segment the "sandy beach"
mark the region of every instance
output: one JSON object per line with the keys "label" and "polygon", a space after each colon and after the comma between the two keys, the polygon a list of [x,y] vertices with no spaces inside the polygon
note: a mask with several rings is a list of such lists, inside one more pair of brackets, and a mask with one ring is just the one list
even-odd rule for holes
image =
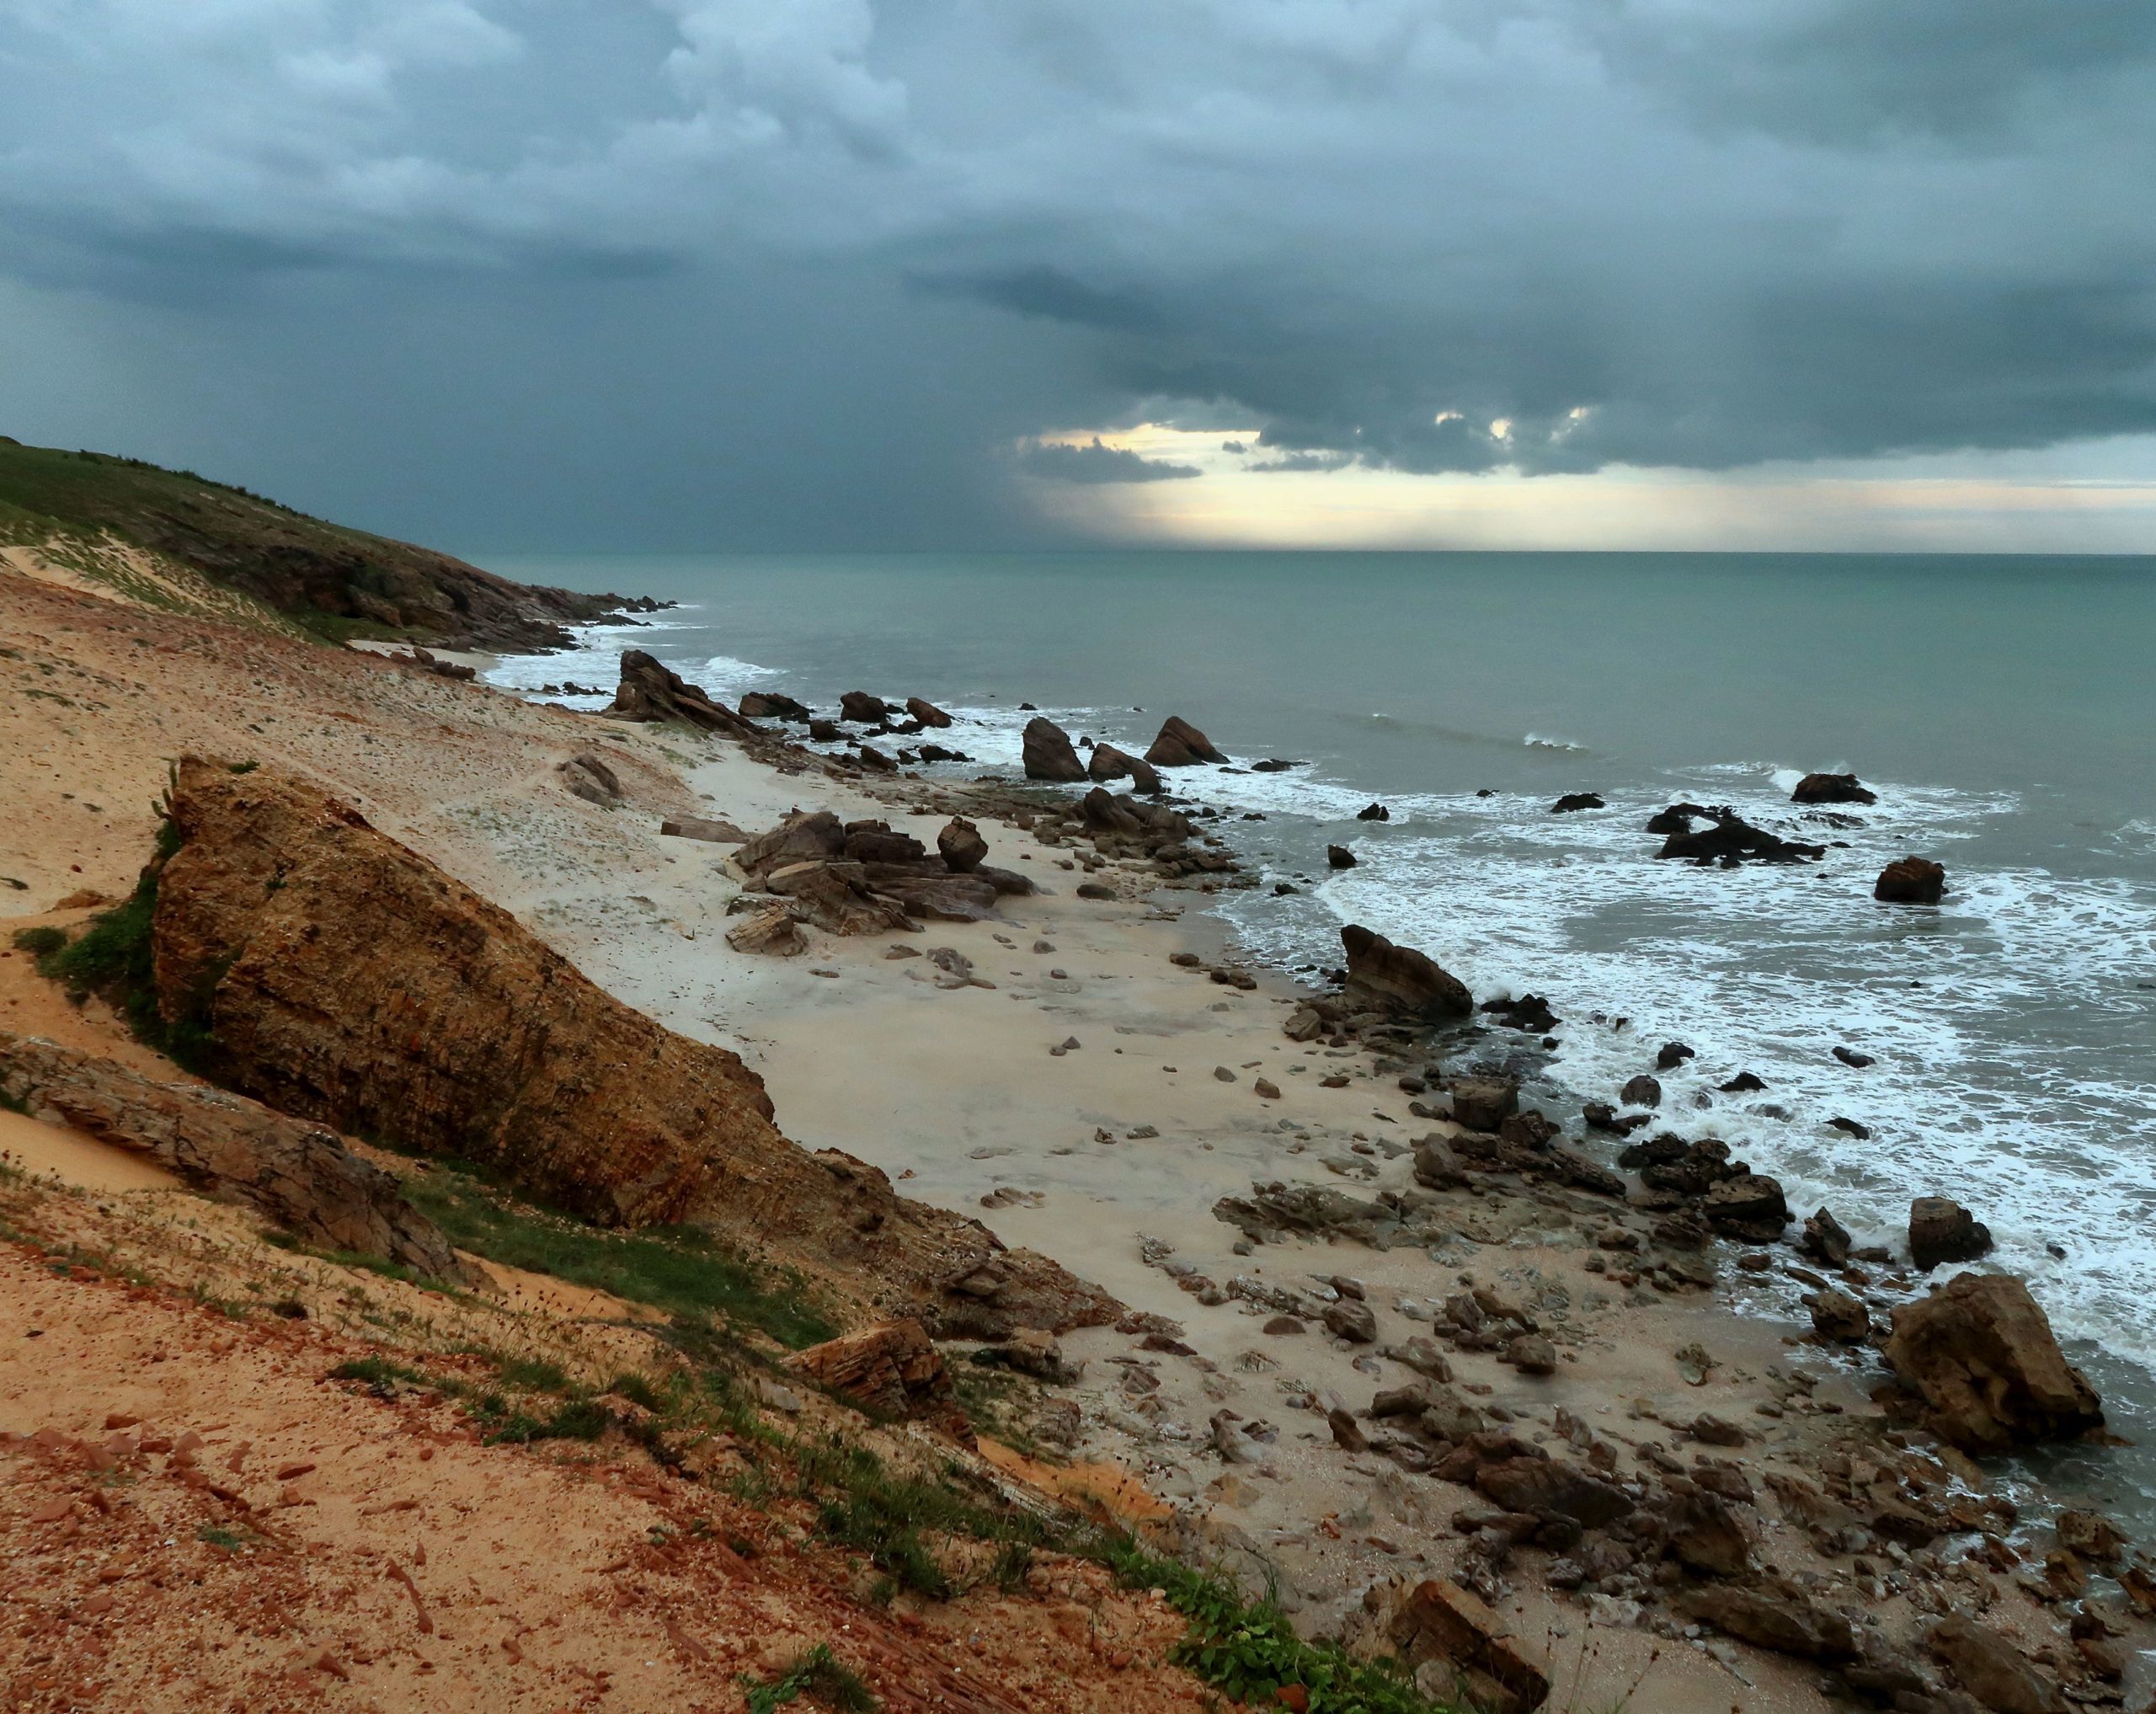
{"label": "sandy beach", "polygon": [[[880,1167],[903,1193],[958,1212],[1107,1290],[1132,1313],[1062,1339],[1077,1425],[1060,1455],[1123,1470],[1180,1516],[1183,1541],[1281,1600],[1309,1634],[1350,1632],[1373,1585],[1460,1572],[1489,1506],[1475,1491],[1396,1466],[1350,1430],[1379,1394],[1428,1377],[1397,1354],[1442,1318],[1446,1299],[1478,1289],[1519,1310],[1551,1344],[1553,1372],[1529,1374],[1494,1352],[1454,1349],[1444,1368],[1492,1423],[1623,1480],[1732,1463],[1760,1506],[1759,1559],[1886,1638],[1961,1598],[1946,1574],[1918,1576],[1898,1544],[1854,1559],[1827,1552],[1788,1494],[1827,1470],[1901,1491],[1972,1495],[1983,1479],[1960,1455],[1891,1429],[1866,1398],[1872,1373],[1792,1320],[1791,1251],[1748,1269],[1724,1246],[1700,1289],[1610,1279],[1629,1257],[1654,1249],[1651,1216],[1586,1190],[1490,1177],[1443,1193],[1443,1241],[1378,1249],[1344,1236],[1251,1245],[1214,1206],[1263,1182],[1413,1193],[1415,1140],[1462,1129],[1412,1114],[1399,1076],[1363,1046],[1290,1040],[1281,1028],[1305,996],[1275,971],[1251,968],[1243,986],[1209,978],[1240,960],[1198,890],[1110,864],[1113,899],[1081,898],[1073,852],[982,813],[989,862],[1038,883],[988,921],[842,937],[807,928],[808,951],[785,959],[734,952],[725,936],[744,882],[727,845],[661,835],[663,818],[695,814],[759,833],[798,809],[884,820],[930,847],[968,788],[755,760],[725,737],[580,715],[346,650],[137,608],[11,572],[0,574],[8,823],[0,844],[12,928],[78,925],[135,883],[173,761],[191,752],[288,771],[349,799],[377,828],[503,907],[609,993],[675,1032],[735,1050],[764,1080],[787,1137]],[[1540,1580],[1555,1552],[1524,1548],[1497,1606],[1575,1714],[1626,1706],[1668,1714],[1826,1710],[1817,1663],[1747,1645],[1622,1594],[1566,1595]],[[32,1176],[168,1209],[196,1202],[153,1167],[10,1113],[0,1144]],[[0,1027],[148,1061],[98,1000],[71,1008],[18,952],[0,957]],[[1986,1623],[2043,1650],[2057,1621],[2023,1578],[1985,1584]],[[0,1386],[17,1429],[96,1412],[13,1364]],[[494,1272],[482,1301],[574,1322],[593,1306],[547,1281]],[[560,764],[598,751],[621,783],[619,804],[600,807],[563,789]],[[1321,1320],[1281,1316],[1278,1295],[1368,1309],[1374,1337],[1336,1338]],[[972,983],[942,984],[928,953],[947,947],[970,962]],[[1703,1416],[1735,1425],[1735,1451],[1707,1444],[1690,1427]],[[218,1245],[244,1245],[248,1223],[218,1209]],[[8,1268],[10,1303],[51,1295]]]}

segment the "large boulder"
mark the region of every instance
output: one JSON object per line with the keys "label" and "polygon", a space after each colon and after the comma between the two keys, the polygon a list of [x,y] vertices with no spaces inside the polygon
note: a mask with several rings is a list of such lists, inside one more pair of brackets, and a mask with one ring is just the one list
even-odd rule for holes
{"label": "large boulder", "polygon": [[2101,1402],[2082,1373],[2067,1364],[2043,1311],[2016,1277],[1962,1273],[1929,1296],[1897,1310],[1884,1356],[1900,1380],[1923,1396],[1934,1431],[1966,1452],[1992,1452],[2035,1442],[2073,1439],[2104,1427]]}
{"label": "large boulder", "polygon": [[1863,786],[1855,775],[1814,772],[1806,776],[1791,792],[1791,802],[1801,804],[1875,804],[1877,794]]}
{"label": "large boulder", "polygon": [[1022,761],[1025,775],[1029,779],[1055,782],[1076,782],[1087,777],[1067,732],[1043,716],[1037,716],[1027,723],[1022,735]]}
{"label": "large boulder", "polygon": [[1907,857],[1886,865],[1875,883],[1874,898],[1881,902],[1935,905],[1940,903],[1945,889],[1945,873],[1942,865],[1923,857]]}
{"label": "large boulder", "polygon": [[[222,763],[188,757],[179,766],[169,806],[176,849],[156,873],[151,943],[157,1003],[166,1022],[200,1039],[208,1074],[282,1112],[418,1151],[480,1161],[535,1197],[605,1225],[701,1224],[754,1258],[800,1268],[823,1284],[835,1306],[864,1308],[872,1298],[952,1331],[1091,1324],[1118,1312],[1113,1300],[1038,1255],[1006,1253],[978,1223],[899,1197],[880,1170],[833,1150],[811,1154],[779,1133],[763,1083],[733,1052],[670,1032],[607,994],[513,918],[312,784],[267,769],[237,776]],[[1010,1269],[1010,1288],[992,1302],[951,1295],[943,1283],[994,1258]]]}
{"label": "large boulder", "polygon": [[1961,1686],[1994,1714],[2065,1714],[2067,1705],[2057,1682],[2039,1668],[1994,1625],[1983,1622],[1962,1612],[1945,1617],[1925,1638],[1928,1649],[1950,1669]]}
{"label": "large boulder", "polygon": [[353,1152],[336,1133],[273,1111],[249,1098],[197,1084],[152,1081],[112,1060],[0,1030],[0,1096],[14,1109],[69,1125],[128,1152],[146,1156],[196,1188],[236,1200],[318,1247],[387,1258],[431,1278],[467,1284],[474,1275],[436,1225],[405,1200],[398,1177]]}
{"label": "large boulder", "polygon": [[890,708],[883,699],[862,691],[855,690],[842,693],[840,718],[853,723],[880,726],[889,722]]}
{"label": "large boulder", "polygon": [[1455,1122],[1472,1131],[1494,1133],[1518,1109],[1518,1082],[1514,1079],[1498,1076],[1456,1078],[1449,1087]]}
{"label": "large boulder", "polygon": [[887,822],[878,820],[863,820],[846,824],[842,851],[846,858],[863,862],[898,863],[916,862],[926,855],[924,846],[911,835],[892,830]]}
{"label": "large boulder", "polygon": [[625,651],[620,664],[620,679],[614,702],[604,713],[611,718],[637,722],[680,720],[703,730],[719,732],[738,739],[765,736],[763,729],[684,681],[648,654],[640,650]]}
{"label": "large boulder", "polygon": [[750,718],[772,718],[796,722],[808,722],[814,717],[807,706],[784,694],[770,691],[751,691],[742,696],[738,705],[741,716]]}
{"label": "large boulder", "polygon": [[1450,1691],[1456,1684],[1465,1702],[1489,1714],[1530,1714],[1545,1703],[1551,1686],[1545,1669],[1497,1613],[1474,1594],[1448,1579],[1433,1579],[1389,1590],[1374,1589],[1366,1599],[1392,1653],[1417,1671],[1418,1684],[1428,1673]]}
{"label": "large boulder", "polygon": [[899,905],[870,891],[864,867],[856,862],[818,860],[796,863],[771,870],[764,878],[766,889],[787,900],[790,911],[798,919],[835,936],[912,932],[918,926]]}
{"label": "large boulder", "polygon": [[1719,1583],[1690,1589],[1678,1599],[1682,1611],[1739,1639],[1774,1652],[1826,1663],[1844,1662],[1854,1658],[1858,1651],[1856,1633],[1845,1616],[1808,1596],[1793,1584],[1757,1588]]}
{"label": "large boulder", "polygon": [[937,837],[938,851],[947,868],[956,874],[978,870],[988,855],[988,845],[974,822],[963,817],[953,817],[940,831]]}
{"label": "large boulder", "polygon": [[953,718],[947,713],[922,697],[914,696],[907,697],[905,706],[909,715],[924,729],[944,729],[953,725]]}
{"label": "large boulder", "polygon": [[1918,1269],[1927,1272],[1942,1264],[1978,1261],[1993,1248],[1993,1239],[1988,1225],[1977,1220],[1967,1209],[1946,1197],[1923,1197],[1913,1199],[1909,1209],[1908,1241],[1913,1263]]}
{"label": "large boulder", "polygon": [[1086,765],[1088,777],[1098,784],[1122,777],[1131,777],[1134,790],[1156,796],[1165,789],[1155,766],[1142,758],[1133,756],[1112,745],[1096,744]]}
{"label": "large boulder", "polygon": [[1230,759],[1213,745],[1205,734],[1177,715],[1167,718],[1145,754],[1145,760],[1157,767],[1189,766],[1206,763],[1225,763]]}
{"label": "large boulder", "polygon": [[1341,928],[1341,937],[1347,959],[1344,997],[1349,1003],[1408,1016],[1429,1018],[1465,1017],[1473,1012],[1473,1001],[1467,988],[1422,952],[1398,945],[1364,926],[1350,924]]}
{"label": "large boulder", "polygon": [[846,830],[832,811],[796,812],[784,819],[777,827],[746,841],[734,858],[737,865],[750,876],[760,876],[771,870],[793,863],[836,857],[844,848]]}

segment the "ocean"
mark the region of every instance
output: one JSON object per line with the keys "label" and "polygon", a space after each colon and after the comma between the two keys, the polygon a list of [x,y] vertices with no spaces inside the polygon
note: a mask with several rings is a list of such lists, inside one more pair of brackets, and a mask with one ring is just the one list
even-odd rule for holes
{"label": "ocean", "polygon": [[[1267,884],[1209,900],[1255,955],[1290,969],[1337,964],[1339,925],[1357,920],[1432,954],[1482,996],[1539,993],[1564,1020],[1533,1097],[1569,1119],[1681,1039],[1698,1057],[1662,1077],[1665,1113],[1685,1135],[1717,1135],[1785,1186],[1800,1216],[1824,1204],[1864,1242],[1895,1239],[1913,1194],[1953,1195],[1992,1226],[1997,1265],[2024,1275],[2130,1437],[2156,1397],[2156,558],[1610,554],[1126,553],[969,556],[556,556],[482,560],[514,579],[677,599],[647,627],[594,627],[574,654],[505,659],[488,676],[526,694],[564,678],[611,688],[619,651],[642,647],[719,697],[776,689],[833,712],[841,691],[925,696],[957,716],[955,777],[1017,764],[1026,701],[1071,730],[1141,751],[1167,713],[1190,718],[1236,763],[1171,777],[1222,809],[1262,814],[1219,828]],[[1820,863],[1706,870],[1658,860],[1647,817],[1678,799],[1723,805],[1788,836],[1833,844]],[[2051,1454],[2050,1471],[2146,1528],[2156,1525],[2156,1445],[2129,1455]],[[1789,791],[1812,770],[1857,772],[1880,798],[1846,829],[1806,820]],[[1881,906],[1870,894],[1879,868],[1907,853],[1944,862],[1951,889],[1938,909]],[[1598,792],[1606,809],[1554,814],[1556,796]],[[1358,868],[1328,870],[1330,842],[1353,845]],[[1747,1095],[1717,1089],[1739,1071],[1765,1085]],[[1281,774],[1240,771],[1272,756],[1299,764]],[[1860,1071],[1833,1057],[1838,1044],[1875,1057]],[[1390,821],[1355,820],[1374,800]]]}

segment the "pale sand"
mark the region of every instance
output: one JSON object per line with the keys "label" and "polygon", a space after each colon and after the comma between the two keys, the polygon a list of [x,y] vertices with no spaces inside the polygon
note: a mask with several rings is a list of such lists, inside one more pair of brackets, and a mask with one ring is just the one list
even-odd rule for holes
{"label": "pale sand", "polygon": [[180,1188],[182,1182],[152,1160],[102,1141],[71,1127],[47,1123],[0,1108],[0,1160],[37,1178],[48,1178],[85,1190],[108,1193]]}

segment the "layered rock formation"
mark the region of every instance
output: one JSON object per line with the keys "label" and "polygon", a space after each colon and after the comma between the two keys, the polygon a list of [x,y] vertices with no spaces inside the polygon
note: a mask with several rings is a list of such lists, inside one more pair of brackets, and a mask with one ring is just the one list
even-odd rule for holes
{"label": "layered rock formation", "polygon": [[152,1081],[115,1061],[40,1039],[0,1032],[0,1089],[9,1103],[40,1118],[59,1121],[128,1151],[148,1156],[193,1187],[236,1200],[317,1247],[389,1258],[430,1278],[463,1282],[470,1273],[439,1229],[404,1199],[395,1176],[353,1153],[339,1135],[227,1092],[188,1083]]}
{"label": "layered rock formation", "polygon": [[622,656],[620,681],[613,703],[604,712],[611,718],[638,722],[652,722],[677,719],[703,730],[718,732],[739,739],[766,737],[764,730],[689,684],[649,654],[641,650],[628,650]]}
{"label": "layered rock formation", "polygon": [[607,995],[503,911],[369,825],[352,807],[296,778],[187,759],[179,767],[170,809],[179,846],[158,874],[152,941],[157,1001],[165,1017],[207,1033],[212,1074],[279,1110],[416,1150],[483,1161],[540,1199],[605,1224],[695,1223],[827,1279],[857,1301],[876,1295],[941,1330],[1072,1326],[1106,1319],[1117,1306],[1105,1295],[1030,1252],[1007,1253],[979,1223],[899,1198],[881,1171],[835,1151],[810,1154],[779,1134],[761,1081],[732,1053],[673,1033]]}

